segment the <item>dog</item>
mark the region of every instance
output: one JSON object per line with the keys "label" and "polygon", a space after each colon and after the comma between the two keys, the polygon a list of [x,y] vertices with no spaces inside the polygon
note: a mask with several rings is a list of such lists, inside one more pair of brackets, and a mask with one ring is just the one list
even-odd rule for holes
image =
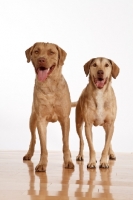
{"label": "dog", "polygon": [[81,96],[80,96],[76,106],[76,130],[80,140],[80,144],[79,153],[76,159],[78,161],[83,161],[83,153],[84,143],[82,135],[82,131],[83,123],[85,123],[85,133],[87,140],[89,148],[89,163],[87,164],[87,168],[96,168],[96,155],[93,144],[92,131],[92,126],[103,126],[106,135],[105,138],[105,144],[102,153],[99,168],[109,168],[108,159],[108,154],[110,159],[116,160],[114,152],[111,145],[111,140],[113,135],[114,129],[114,122],[116,117],[117,107],[115,94],[113,89],[111,85],[111,80],[113,76],[114,79],[118,76],[120,68],[111,60],[103,57],[97,57],[99,58],[94,58],[88,61],[84,66],[84,71],[87,77],[89,74],[89,82],[85,88],[82,92]]}
{"label": "dog", "polygon": [[67,54],[64,50],[57,45],[51,43],[37,42],[32,46],[25,51],[28,63],[31,61],[34,67],[35,72],[36,76],[35,81],[33,99],[32,110],[30,118],[29,125],[31,133],[31,139],[28,152],[23,158],[23,160],[30,160],[34,153],[34,149],[36,141],[35,131],[37,127],[39,136],[40,142],[41,151],[40,160],[38,164],[35,169],[36,172],[45,172],[47,165],[47,154],[48,156],[46,141],[46,129],[49,122],[54,122],[59,121],[62,131],[64,167],[67,168],[73,169],[74,165],[71,158],[71,154],[69,148],[69,137],[70,121],[69,117],[71,108],[71,102],[70,95],[67,83],[65,79],[62,74],[62,67],[64,63]]}

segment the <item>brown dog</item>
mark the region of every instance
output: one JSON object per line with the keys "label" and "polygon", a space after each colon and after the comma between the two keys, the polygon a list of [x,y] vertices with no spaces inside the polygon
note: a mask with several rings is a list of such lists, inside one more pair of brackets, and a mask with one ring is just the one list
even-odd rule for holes
{"label": "brown dog", "polygon": [[71,158],[71,154],[69,148],[69,133],[70,123],[69,116],[71,108],[71,104],[70,95],[69,91],[68,86],[62,74],[62,67],[64,63],[66,56],[66,52],[58,46],[54,44],[48,43],[35,43],[33,46],[26,50],[27,63],[28,62],[32,61],[35,70],[36,76],[34,89],[32,111],[30,121],[31,140],[28,152],[23,158],[25,160],[30,160],[34,152],[34,148],[36,140],[35,131],[37,127],[40,140],[41,152],[39,164],[36,166],[35,170],[40,172],[42,171],[46,171],[47,161],[47,155],[46,134],[46,127],[49,122],[54,122],[59,121],[62,129],[63,141],[63,146],[64,162],[65,168],[74,168]]}
{"label": "brown dog", "polygon": [[89,153],[89,162],[87,166],[89,168],[96,168],[96,158],[95,151],[93,146],[92,137],[92,126],[99,126],[97,125],[103,126],[106,134],[105,141],[105,145],[102,154],[100,162],[100,168],[108,168],[109,166],[107,159],[109,154],[109,159],[116,159],[115,155],[112,149],[111,142],[112,137],[114,129],[114,120],[115,122],[117,108],[115,95],[112,87],[111,86],[111,77],[116,78],[119,73],[119,69],[117,65],[112,61],[105,58],[100,57],[89,60],[84,66],[84,70],[87,77],[89,73],[89,83],[83,91],[77,103],[76,110],[76,127],[78,135],[80,139],[80,146],[79,155],[77,156],[77,160],[83,160],[83,150],[84,144],[82,134],[82,126],[85,121],[85,132],[90,152]]}

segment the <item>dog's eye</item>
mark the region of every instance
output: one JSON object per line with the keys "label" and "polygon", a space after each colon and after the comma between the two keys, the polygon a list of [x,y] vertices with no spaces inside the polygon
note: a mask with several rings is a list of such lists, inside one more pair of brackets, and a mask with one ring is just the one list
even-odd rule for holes
{"label": "dog's eye", "polygon": [[40,52],[37,50],[35,50],[34,53],[37,54]]}
{"label": "dog's eye", "polygon": [[52,55],[56,52],[51,51],[50,50],[50,55]]}
{"label": "dog's eye", "polygon": [[110,65],[106,63],[105,66],[106,67],[108,67]]}
{"label": "dog's eye", "polygon": [[94,62],[93,67],[97,67],[97,64],[95,63]]}

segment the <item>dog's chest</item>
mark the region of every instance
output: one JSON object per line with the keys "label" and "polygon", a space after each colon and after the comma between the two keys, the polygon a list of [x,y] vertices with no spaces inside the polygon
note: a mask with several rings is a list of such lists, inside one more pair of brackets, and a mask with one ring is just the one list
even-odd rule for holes
{"label": "dog's chest", "polygon": [[104,104],[105,104],[102,90],[98,90],[96,96],[96,112],[94,125],[100,125],[104,123],[105,115],[105,111]]}
{"label": "dog's chest", "polygon": [[65,110],[68,114],[70,109],[69,107],[71,106],[67,106],[68,102],[70,105],[70,97],[66,83],[64,80],[65,79],[61,79],[59,83],[54,86],[53,85],[51,86],[45,84],[44,86],[40,87],[37,85],[35,85],[34,95],[34,99],[33,103],[35,111],[39,117],[46,118],[46,120],[50,122],[50,121],[53,122],[57,121],[60,116],[60,118],[65,115]]}

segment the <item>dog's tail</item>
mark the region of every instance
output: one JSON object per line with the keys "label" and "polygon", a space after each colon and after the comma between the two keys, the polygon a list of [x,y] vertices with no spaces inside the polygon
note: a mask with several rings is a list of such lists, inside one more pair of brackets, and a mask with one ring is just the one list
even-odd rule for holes
{"label": "dog's tail", "polygon": [[71,107],[76,107],[77,103],[78,102],[71,102]]}

